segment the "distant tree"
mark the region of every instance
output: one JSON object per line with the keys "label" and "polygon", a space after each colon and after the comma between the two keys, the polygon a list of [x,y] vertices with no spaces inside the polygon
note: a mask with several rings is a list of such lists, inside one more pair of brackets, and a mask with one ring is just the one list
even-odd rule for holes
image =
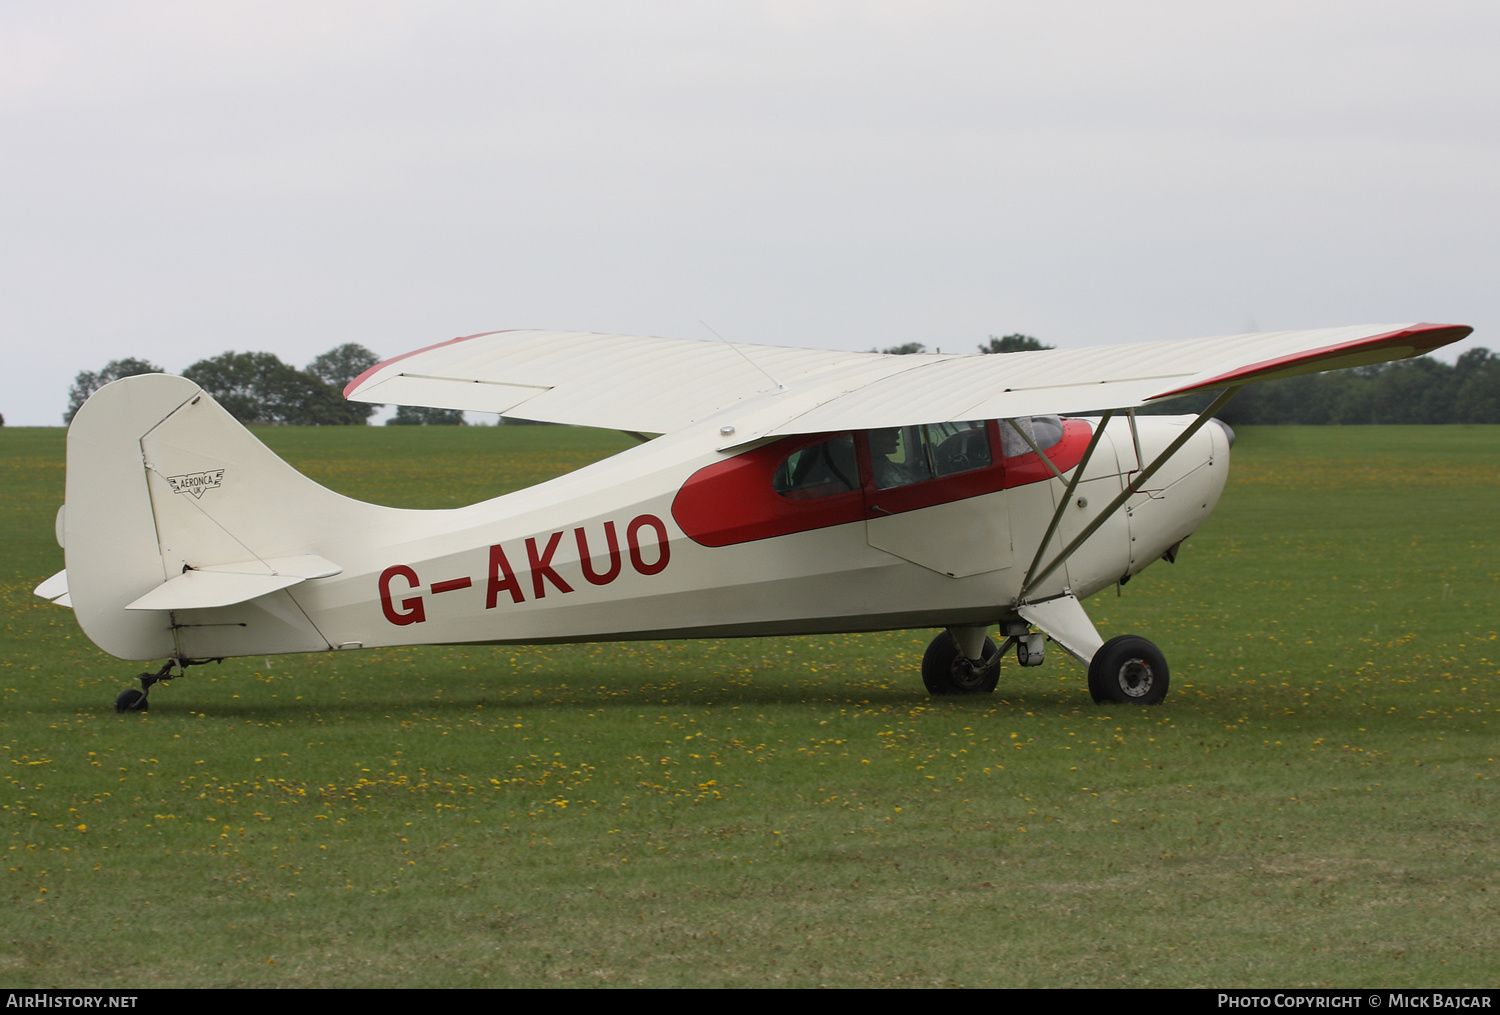
{"label": "distant tree", "polygon": [[[878,351],[888,355],[902,355],[919,354],[925,352],[925,345],[917,342],[910,342],[900,345],[886,348]],[[871,352],[877,351],[872,348]]]}
{"label": "distant tree", "polygon": [[990,335],[986,344],[979,346],[979,352],[986,354],[1005,354],[1019,352],[1048,350],[1055,347],[1043,343],[1034,337],[1023,334],[1016,333],[1000,337]]}
{"label": "distant tree", "polygon": [[1453,396],[1454,367],[1427,356],[1423,356],[1382,365],[1384,369],[1374,372],[1358,419],[1350,422],[1375,422],[1395,424],[1449,423],[1456,421],[1453,410]]}
{"label": "distant tree", "polygon": [[[355,343],[346,343],[315,358],[308,366],[306,372],[322,380],[341,394],[349,382],[380,362],[380,356],[363,346]],[[348,411],[366,420],[380,407],[373,403],[362,403],[348,402]]]}
{"label": "distant tree", "polygon": [[1463,353],[1455,363],[1454,412],[1459,421],[1467,423],[1500,423],[1500,357],[1485,348],[1474,348]]}
{"label": "distant tree", "polygon": [[197,362],[184,371],[183,375],[201,386],[241,423],[285,425],[359,425],[365,422],[364,405],[354,411],[338,390],[321,378],[285,363],[272,353],[236,353],[231,351]]}
{"label": "distant tree", "polygon": [[69,393],[70,403],[63,416],[65,424],[70,423],[77,412],[94,392],[105,385],[121,378],[138,375],[164,372],[162,368],[142,359],[126,358],[108,362],[99,372],[83,371],[78,374]]}
{"label": "distant tree", "polygon": [[457,410],[412,406],[399,406],[394,417],[386,421],[386,426],[397,425],[466,425],[462,410]]}

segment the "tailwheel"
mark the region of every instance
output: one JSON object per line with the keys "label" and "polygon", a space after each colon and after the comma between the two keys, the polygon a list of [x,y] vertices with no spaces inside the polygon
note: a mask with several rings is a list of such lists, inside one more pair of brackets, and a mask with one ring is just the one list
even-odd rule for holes
{"label": "tailwheel", "polygon": [[950,632],[944,631],[932,640],[924,655],[922,665],[922,678],[927,691],[934,696],[989,693],[994,691],[998,683],[1000,667],[997,648],[992,640],[985,637],[980,662],[973,662],[962,655]]}
{"label": "tailwheel", "polygon": [[156,673],[144,672],[138,675],[142,690],[127,689],[118,694],[114,703],[116,713],[137,712],[149,711],[149,702],[148,697],[151,687],[157,683],[172,679],[172,669],[174,665],[184,670],[187,665],[193,665],[195,661],[190,660],[178,661],[175,657],[167,660]]}
{"label": "tailwheel", "polygon": [[125,689],[115,699],[115,711],[119,713],[148,711],[149,701],[146,693],[133,689]]}
{"label": "tailwheel", "polygon": [[1088,680],[1090,693],[1096,704],[1115,703],[1148,705],[1159,704],[1166,695],[1169,684],[1169,670],[1164,655],[1152,642],[1138,636],[1122,635],[1107,641],[1094,655],[1089,665]]}

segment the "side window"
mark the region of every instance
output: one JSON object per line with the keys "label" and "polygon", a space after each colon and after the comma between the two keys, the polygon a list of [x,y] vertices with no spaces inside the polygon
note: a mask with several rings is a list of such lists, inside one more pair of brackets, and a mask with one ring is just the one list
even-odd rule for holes
{"label": "side window", "polygon": [[1003,456],[1009,459],[1032,453],[1031,448],[1023,437],[1016,432],[1017,428],[1032,438],[1038,448],[1044,451],[1054,446],[1062,439],[1064,427],[1060,418],[1055,415],[1017,417],[1013,420],[1000,420],[1000,428]]}
{"label": "side window", "polygon": [[980,420],[872,430],[869,435],[872,468],[876,489],[889,489],[956,474],[991,465],[992,457],[986,424]]}
{"label": "side window", "polygon": [[772,479],[773,489],[782,496],[792,500],[808,500],[859,489],[854,441],[851,433],[792,452],[777,468]]}
{"label": "side window", "polygon": [[938,478],[992,465],[992,460],[988,430],[985,423],[980,420],[955,423],[932,424],[924,427],[931,453],[935,474]]}

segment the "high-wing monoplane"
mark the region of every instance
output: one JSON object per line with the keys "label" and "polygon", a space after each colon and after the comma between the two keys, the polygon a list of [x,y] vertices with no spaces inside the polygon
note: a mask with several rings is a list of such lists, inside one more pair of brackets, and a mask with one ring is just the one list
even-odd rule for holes
{"label": "high-wing monoplane", "polygon": [[[999,355],[888,355],[567,332],[505,331],[458,338],[380,363],[348,385],[345,397],[366,402],[486,411],[526,420],[611,428],[639,436],[639,446],[575,472],[495,499],[451,510],[402,510],[352,500],[321,487],[280,460],[191,380],[164,374],[130,377],[100,388],[75,416],[67,437],[66,497],[56,522],[66,566],[36,593],[71,609],[98,647],[122,659],[167,661],[115,701],[120,711],[145,709],[151,687],[199,662],[230,657],[436,643],[540,643],[942,628],[926,651],[920,677],[932,695],[992,692],[1010,648],[1023,668],[1044,662],[1048,640],[1088,666],[1088,689],[1098,702],[1154,704],[1168,692],[1169,668],[1159,648],[1132,634],[1102,639],[1080,602],[1176,552],[1214,507],[1225,485],[1233,433],[1213,416],[1243,384],[1418,355],[1469,335],[1467,326],[1418,324],[1338,328]],[[1219,394],[1197,415],[1139,415],[1136,408],[1205,391]]]}

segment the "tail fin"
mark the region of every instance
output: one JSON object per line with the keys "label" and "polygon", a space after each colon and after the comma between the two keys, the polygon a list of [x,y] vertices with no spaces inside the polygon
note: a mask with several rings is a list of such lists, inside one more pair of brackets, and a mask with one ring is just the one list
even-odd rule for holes
{"label": "tail fin", "polygon": [[312,651],[330,647],[284,589],[303,581],[338,573],[338,567],[318,552],[384,508],[347,499],[314,483],[283,462],[196,385],[185,378],[157,374],[125,378],[98,390],[75,416],[68,434],[64,536],[68,591],[80,627],[102,649],[120,658],[141,659]]}

